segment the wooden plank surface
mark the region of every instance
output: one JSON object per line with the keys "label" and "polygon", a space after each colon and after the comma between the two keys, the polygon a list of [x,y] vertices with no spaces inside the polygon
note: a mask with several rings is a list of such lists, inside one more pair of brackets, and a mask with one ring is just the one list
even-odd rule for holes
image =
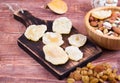
{"label": "wooden plank surface", "polygon": [[[77,29],[79,32],[84,34],[87,35],[85,28],[84,21],[84,17],[87,12],[91,9],[90,0],[65,0],[65,2],[67,2],[69,8],[67,13],[63,15],[57,15],[48,10],[45,9],[46,3],[47,3],[51,0],[0,0],[0,41],[0,83],[66,83],[66,79],[62,80],[59,80],[46,70],[39,64],[34,60],[26,53],[20,48],[19,48],[17,44],[17,40],[24,32],[26,28],[20,23],[13,18],[12,12],[8,10],[8,8],[3,4],[6,3],[16,3],[22,7],[24,9],[26,9],[30,11],[34,16],[44,19],[49,20],[53,20],[58,17],[62,16],[66,16],[70,18],[72,20],[73,24]],[[95,63],[108,62],[118,68],[118,69],[120,73],[120,51],[112,51],[104,50],[101,57],[94,61],[92,62]],[[120,0],[118,5],[119,6],[120,4]]]}

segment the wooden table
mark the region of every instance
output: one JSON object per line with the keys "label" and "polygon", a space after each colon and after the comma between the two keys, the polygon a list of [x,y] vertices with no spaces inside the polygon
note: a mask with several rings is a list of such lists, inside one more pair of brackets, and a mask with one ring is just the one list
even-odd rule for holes
{"label": "wooden table", "polygon": [[[45,69],[32,58],[25,52],[20,48],[18,47],[17,43],[17,39],[24,33],[25,29],[26,29],[24,25],[17,21],[13,18],[13,13],[3,4],[6,3],[16,3],[21,7],[24,9],[26,9],[32,13],[36,17],[48,20],[53,20],[58,17],[65,16],[71,19],[73,23],[73,25],[77,28],[80,33],[87,35],[85,28],[84,21],[84,17],[87,12],[92,8],[90,4],[90,0],[65,0],[65,2],[67,2],[69,8],[67,13],[63,15],[59,15],[55,14],[49,10],[45,9],[46,5],[50,0],[0,0],[0,83],[66,83],[66,79],[62,80],[59,80],[56,78],[49,72]],[[108,62],[113,65],[113,66],[118,68],[118,69],[120,73],[120,51],[115,51],[103,50],[102,56],[92,62],[95,63]],[[120,4],[120,0],[118,5],[119,6]]]}

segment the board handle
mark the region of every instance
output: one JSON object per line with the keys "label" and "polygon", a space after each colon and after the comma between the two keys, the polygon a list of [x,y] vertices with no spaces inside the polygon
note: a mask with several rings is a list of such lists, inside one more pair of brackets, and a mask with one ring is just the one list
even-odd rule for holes
{"label": "board handle", "polygon": [[14,13],[14,18],[18,21],[25,25],[27,27],[30,25],[34,24],[37,25],[43,24],[47,24],[47,21],[37,18],[31,14],[31,13],[26,10],[22,10],[24,11],[18,11]]}

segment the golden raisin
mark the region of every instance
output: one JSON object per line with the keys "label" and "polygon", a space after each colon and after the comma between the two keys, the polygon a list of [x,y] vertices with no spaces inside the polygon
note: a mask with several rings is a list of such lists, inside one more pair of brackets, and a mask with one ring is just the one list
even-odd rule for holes
{"label": "golden raisin", "polygon": [[89,83],[89,77],[87,76],[82,76],[82,82],[85,83]]}
{"label": "golden raisin", "polygon": [[67,83],[75,83],[75,80],[72,78],[68,78],[67,81]]}
{"label": "golden raisin", "polygon": [[90,83],[98,83],[100,81],[96,78],[95,78],[91,80]]}

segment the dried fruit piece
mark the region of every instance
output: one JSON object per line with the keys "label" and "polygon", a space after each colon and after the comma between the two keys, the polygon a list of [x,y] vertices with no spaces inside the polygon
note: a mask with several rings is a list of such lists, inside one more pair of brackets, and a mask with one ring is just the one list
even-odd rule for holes
{"label": "dried fruit piece", "polygon": [[91,15],[96,18],[99,19],[103,19],[107,18],[111,16],[112,12],[111,10],[101,10],[97,11],[92,12],[92,14]]}
{"label": "dried fruit piece", "polygon": [[[83,82],[84,83],[103,83],[107,81],[111,83],[118,83],[119,80],[120,82],[120,75],[117,75],[117,69],[115,68],[116,69],[112,69],[111,65],[107,63],[98,64],[94,65],[92,63],[88,63],[87,66],[80,68],[78,67],[75,71],[70,73],[69,78],[71,78],[75,80],[76,81],[78,81],[79,80]],[[80,76],[80,79],[78,79],[79,78]],[[77,80],[75,79],[77,78]]]}
{"label": "dried fruit piece", "polygon": [[68,78],[67,81],[67,83],[75,83],[75,80],[72,78]]}
{"label": "dried fruit piece", "polygon": [[58,18],[54,20],[52,28],[53,32],[59,33],[62,34],[69,34],[72,28],[72,24],[71,20],[66,17],[62,17]]}
{"label": "dried fruit piece", "polygon": [[97,73],[101,72],[105,70],[105,66],[102,64],[98,65],[97,64],[94,68],[94,71],[98,72]]}
{"label": "dried fruit piece", "polygon": [[71,35],[68,39],[69,43],[74,46],[79,47],[83,46],[86,42],[87,41],[87,37],[85,35],[79,34],[73,34],[75,35]]}
{"label": "dried fruit piece", "polygon": [[116,27],[112,27],[112,30],[117,33],[120,34],[120,28]]}
{"label": "dried fruit piece", "polygon": [[38,41],[43,35],[47,29],[47,26],[45,25],[31,25],[28,27],[27,28],[24,34],[27,39],[34,41]]}
{"label": "dried fruit piece", "polygon": [[83,58],[83,54],[78,47],[73,46],[69,46],[65,48],[65,50],[68,54],[69,58],[72,60],[77,61]]}
{"label": "dried fruit piece", "polygon": [[97,78],[95,78],[91,80],[90,83],[98,83],[99,81],[99,79]]}
{"label": "dried fruit piece", "polygon": [[63,50],[64,49],[56,45],[50,44],[46,44],[48,45],[43,46],[43,51],[45,55],[45,60],[46,60],[54,65],[58,65],[65,64],[68,60],[69,59],[67,53]]}
{"label": "dried fruit piece", "polygon": [[51,32],[47,32],[43,35],[42,40],[44,44],[50,44],[51,43],[59,46],[63,44],[64,42],[62,39],[62,35],[58,33]]}
{"label": "dried fruit piece", "polygon": [[63,14],[67,12],[68,8],[66,3],[62,0],[53,0],[51,1],[47,4],[50,9],[54,12],[58,14]]}
{"label": "dried fruit piece", "polygon": [[85,83],[89,83],[89,76],[82,76],[82,82]]}
{"label": "dried fruit piece", "polygon": [[98,24],[98,22],[96,21],[91,21],[90,24],[91,26],[96,27]]}

